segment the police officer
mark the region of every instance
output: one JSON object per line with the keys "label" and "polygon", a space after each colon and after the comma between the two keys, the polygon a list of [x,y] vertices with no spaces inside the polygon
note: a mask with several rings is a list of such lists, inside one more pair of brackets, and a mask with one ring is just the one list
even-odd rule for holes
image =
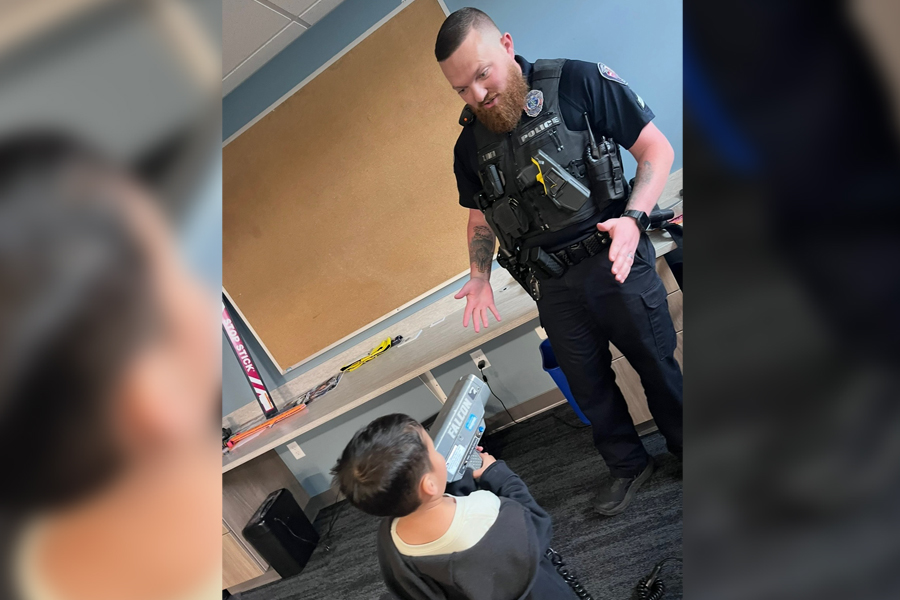
{"label": "police officer", "polygon": [[[533,64],[515,54],[511,34],[501,32],[486,14],[471,7],[453,12],[441,26],[434,53],[447,80],[467,104],[460,121],[463,127],[454,150],[454,168],[462,207],[470,208],[467,232],[472,276],[456,297],[466,299],[463,326],[488,327],[488,310],[500,321],[489,280],[496,239],[500,244],[498,259],[535,298],[542,323],[579,407],[591,422],[595,445],[609,468],[611,477],[601,485],[594,506],[603,515],[619,514],[628,506],[639,486],[651,476],[654,463],[640,441],[611,367],[610,341],[618,347],[640,375],[651,413],[671,452],[680,458],[682,450],[682,374],[674,356],[676,337],[667,306],[665,288],[655,270],[655,251],[647,236],[648,216],[664,188],[673,160],[672,146],[651,121],[654,115],[642,99],[609,66],[572,60],[540,60]],[[621,172],[619,143],[632,154],[639,164],[631,191]]]}

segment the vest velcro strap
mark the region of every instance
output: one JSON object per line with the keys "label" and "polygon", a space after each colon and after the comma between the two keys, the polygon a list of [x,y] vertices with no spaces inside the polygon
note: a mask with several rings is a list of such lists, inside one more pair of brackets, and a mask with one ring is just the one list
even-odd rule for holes
{"label": "vest velcro strap", "polygon": [[561,76],[562,69],[565,61],[549,60],[539,60],[534,63],[532,74],[532,82],[539,80],[557,78]]}

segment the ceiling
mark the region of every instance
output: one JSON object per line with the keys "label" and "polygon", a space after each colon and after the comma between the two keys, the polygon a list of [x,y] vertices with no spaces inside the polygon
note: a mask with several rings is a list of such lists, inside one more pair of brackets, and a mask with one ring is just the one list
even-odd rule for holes
{"label": "ceiling", "polygon": [[223,0],[222,25],[222,58],[223,96],[226,95],[341,3],[344,0]]}

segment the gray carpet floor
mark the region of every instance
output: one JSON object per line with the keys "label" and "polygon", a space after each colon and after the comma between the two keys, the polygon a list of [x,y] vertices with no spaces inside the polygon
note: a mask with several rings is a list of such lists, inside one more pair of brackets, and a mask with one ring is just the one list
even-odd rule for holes
{"label": "gray carpet floor", "polygon": [[[536,500],[552,515],[554,522],[554,548],[577,573],[582,584],[596,600],[624,600],[632,598],[634,586],[662,558],[682,555],[682,499],[681,464],[666,452],[664,439],[657,433],[643,437],[645,447],[656,459],[656,472],[643,486],[628,509],[616,517],[602,517],[592,511],[591,500],[594,490],[609,473],[593,446],[589,428],[574,429],[580,424],[568,405],[563,405],[483,439],[485,449],[504,461],[525,481]],[[301,574],[234,596],[242,600],[298,600],[302,599],[377,600],[386,590],[379,573],[375,547],[377,520],[342,502],[322,511],[314,524],[319,532],[326,532],[335,513],[339,511],[330,538],[324,541],[331,547],[330,553],[320,544]],[[665,599],[682,598],[682,563],[670,562],[663,568],[662,578],[666,586]]]}

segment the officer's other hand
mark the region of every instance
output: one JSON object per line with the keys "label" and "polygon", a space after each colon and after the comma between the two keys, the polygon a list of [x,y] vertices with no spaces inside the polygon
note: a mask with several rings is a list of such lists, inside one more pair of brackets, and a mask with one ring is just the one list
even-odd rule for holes
{"label": "officer's other hand", "polygon": [[640,239],[640,231],[635,220],[630,217],[612,218],[597,225],[598,230],[608,232],[611,238],[609,258],[612,263],[611,273],[615,275],[615,279],[621,283],[625,281],[629,274],[634,261],[634,255]]}
{"label": "officer's other hand", "polygon": [[490,454],[483,451],[483,447],[479,446],[476,448],[483,462],[482,466],[477,470],[473,472],[473,479],[478,480],[489,466],[496,462],[496,459]]}
{"label": "officer's other hand", "polygon": [[456,300],[465,297],[467,301],[463,318],[463,326],[468,327],[469,321],[472,320],[475,332],[479,334],[482,323],[484,328],[488,328],[488,309],[499,323],[501,319],[494,303],[493,293],[489,280],[472,277],[455,296]]}

